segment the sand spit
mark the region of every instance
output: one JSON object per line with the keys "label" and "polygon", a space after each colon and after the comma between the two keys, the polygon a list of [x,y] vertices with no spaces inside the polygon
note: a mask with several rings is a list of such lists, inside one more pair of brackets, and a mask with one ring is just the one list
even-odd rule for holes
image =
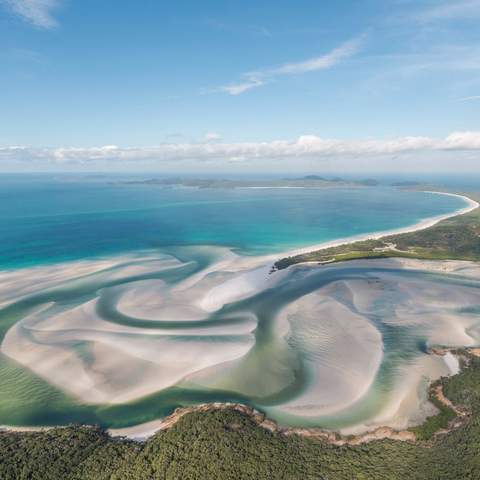
{"label": "sand spit", "polygon": [[[333,445],[339,446],[350,445],[354,446],[386,439],[397,441],[417,442],[416,434],[411,430],[397,430],[390,427],[381,426],[361,434],[344,436],[339,433],[318,428],[301,428],[281,427],[273,420],[267,418],[265,414],[247,405],[236,403],[224,403],[216,402],[189,407],[178,408],[170,415],[162,419],[156,420],[135,426],[108,430],[109,434],[113,437],[121,437],[143,442],[157,433],[172,428],[184,416],[193,413],[206,413],[215,411],[230,410],[239,412],[247,416],[258,426],[271,432],[286,435],[296,435],[323,440]],[[434,436],[446,434],[464,425],[470,416],[470,412],[464,408],[455,405],[444,395],[442,385],[438,385],[432,388],[432,393],[438,401],[454,412],[456,416],[449,424],[448,428],[437,431]],[[18,427],[0,426],[0,430],[19,432],[33,432],[49,430],[57,427]],[[439,356],[452,355],[458,360],[455,350],[440,348],[431,348],[430,354]],[[480,349],[476,348],[466,349],[473,355],[480,356]]]}
{"label": "sand spit", "polygon": [[336,247],[361,241],[372,240],[377,240],[386,236],[409,233],[429,228],[446,219],[465,214],[470,212],[480,207],[478,202],[466,196],[457,194],[434,191],[424,191],[427,193],[437,195],[445,195],[460,198],[465,201],[466,206],[451,213],[428,218],[420,221],[413,225],[396,229],[359,235],[322,243],[306,247],[301,249],[297,249],[287,252],[282,256],[294,256],[308,253],[328,248]]}
{"label": "sand spit", "polygon": [[288,340],[295,350],[304,354],[304,363],[309,371],[310,383],[296,398],[281,405],[278,410],[303,416],[316,417],[340,411],[352,405],[368,392],[380,367],[383,354],[382,336],[367,318],[356,312],[336,297],[339,291],[343,288],[348,296],[348,288],[345,282],[336,282],[327,287],[302,297],[295,302],[291,303],[281,312],[279,321],[288,324]]}
{"label": "sand spit", "polygon": [[[361,260],[322,266],[296,265],[270,276],[272,257],[241,257],[224,247],[188,247],[179,254],[150,252],[107,260],[76,262],[55,267],[40,267],[0,273],[0,301],[9,304],[40,292],[86,290],[91,292],[70,303],[52,301],[48,296],[9,329],[1,345],[1,352],[86,404],[119,404],[131,401],[174,385],[192,385],[200,389],[217,388],[262,399],[286,388],[293,382],[301,358],[309,379],[299,392],[266,412],[270,415],[297,417],[317,425],[330,415],[340,415],[375,396],[377,376],[383,362],[390,362],[391,385],[389,394],[370,417],[359,418],[340,431],[344,434],[360,434],[366,431],[392,435],[422,421],[434,411],[426,396],[426,382],[457,372],[458,364],[452,358],[418,354],[418,338],[425,339],[427,346],[474,347],[480,345],[480,329],[476,312],[461,311],[465,305],[478,305],[476,286],[459,283],[466,278],[473,283],[480,278],[480,266],[468,262],[401,259]],[[227,306],[260,293],[274,292],[319,280],[318,286],[289,301],[271,320],[273,327],[267,343],[256,349],[257,312],[245,310],[236,313],[236,317],[221,316]],[[436,280],[403,275],[412,271],[442,274],[456,279],[455,288]],[[430,219],[404,231],[417,230],[478,207],[476,202],[467,198],[468,206],[454,214]],[[400,346],[407,352],[391,350],[386,331],[401,334]],[[154,432],[162,423],[162,419],[137,428],[137,433]],[[337,275],[338,279],[326,285],[321,284],[322,276]],[[13,286],[7,281],[9,274],[14,274]],[[199,256],[208,257],[209,261],[198,261]]]}
{"label": "sand spit", "polygon": [[[296,355],[301,357],[309,379],[299,393],[267,412],[276,416],[287,415],[322,425],[322,417],[342,413],[376,390],[375,383],[381,363],[404,353],[386,349],[381,329],[389,327],[405,338],[400,348],[415,348],[417,335],[428,340],[428,346],[477,346],[478,315],[458,311],[465,305],[476,305],[478,297],[476,287],[444,284],[427,278],[405,277],[403,271],[442,271],[441,262],[384,259],[332,264],[321,268],[298,266],[289,269],[275,278],[258,269],[233,271],[211,271],[179,289],[168,285],[161,279],[130,279],[119,265],[107,275],[123,279],[121,285],[105,286],[96,290],[96,297],[79,305],[45,303],[12,326],[3,339],[1,352],[86,404],[119,404],[131,401],[174,385],[186,384],[202,389],[217,388],[259,398],[270,396],[291,385],[297,368]],[[425,378],[432,380],[451,373],[456,365],[424,354],[405,359],[391,367],[391,392],[371,418],[363,418],[342,429],[342,433],[358,433],[385,425],[398,429],[406,428],[432,413],[431,406],[423,394]],[[240,277],[240,285],[266,289],[278,284],[281,289],[300,282],[313,282],[333,274],[340,279],[316,288],[313,292],[288,303],[272,320],[276,324],[267,345],[255,350],[257,321],[255,312],[241,311],[232,323],[227,315],[220,321],[204,324],[198,323],[209,313],[205,308],[200,316],[193,315],[201,303],[223,289],[226,298],[242,298],[246,295],[236,282]],[[457,278],[466,267],[465,262],[448,264],[449,274]],[[136,301],[136,296],[155,303],[150,316]],[[469,279],[480,279],[480,269],[469,268]],[[382,317],[382,325],[374,324],[372,314]],[[143,316],[121,317],[122,311]],[[96,285],[99,280],[95,275],[87,278]],[[134,267],[149,271],[148,263]],[[160,323],[169,319],[168,329]],[[171,269],[171,259],[165,259]]]}
{"label": "sand spit", "polygon": [[[125,437],[139,441],[144,441],[158,432],[166,430],[172,427],[184,416],[191,413],[205,413],[214,411],[233,410],[248,416],[259,426],[271,432],[287,435],[296,435],[323,440],[333,445],[339,446],[348,445],[358,445],[386,439],[397,441],[417,442],[415,432],[406,429],[400,430],[385,426],[381,426],[356,435],[343,435],[337,432],[316,428],[310,428],[280,427],[276,421],[270,419],[263,413],[247,405],[236,403],[221,403],[217,402],[190,407],[178,408],[170,415],[162,419],[135,426],[118,429],[108,429],[109,434],[114,437]],[[449,426],[436,432],[435,436],[444,435],[464,425],[470,416],[470,412],[463,407],[454,405],[444,394],[442,385],[437,385],[432,389],[432,393],[438,401],[454,412],[456,417],[449,422]],[[430,355],[441,356],[451,355],[459,362],[454,349],[438,348],[431,348]],[[467,352],[480,357],[480,349],[471,347]]]}
{"label": "sand spit", "polygon": [[[257,325],[255,317],[246,313],[234,322],[213,323],[197,327],[196,322],[204,319],[210,314],[198,306],[208,292],[233,276],[231,272],[217,272],[216,264],[225,267],[238,257],[225,248],[201,247],[194,254],[208,254],[213,258],[197,274],[187,277],[187,282],[167,284],[160,278],[142,278],[181,270],[189,261],[182,262],[169,255],[118,257],[107,263],[103,261],[75,264],[68,274],[66,265],[58,266],[39,288],[44,292],[46,288],[54,292],[57,286],[63,289],[90,288],[94,298],[78,305],[48,301],[40,304],[9,329],[1,343],[1,352],[31,370],[45,380],[88,404],[121,404],[163,390],[206,368],[234,360],[246,354],[254,343],[253,332]],[[29,268],[18,272],[18,277],[23,283],[29,275]],[[167,321],[168,327],[145,325],[145,321],[160,322]],[[127,322],[116,323],[116,317],[122,319],[127,314]],[[101,309],[112,311],[106,318]],[[38,268],[38,275],[42,275],[44,268]]]}

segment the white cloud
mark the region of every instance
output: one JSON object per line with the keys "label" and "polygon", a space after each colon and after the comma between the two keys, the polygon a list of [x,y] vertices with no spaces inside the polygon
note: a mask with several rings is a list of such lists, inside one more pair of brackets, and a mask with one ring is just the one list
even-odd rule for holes
{"label": "white cloud", "polygon": [[471,96],[465,97],[460,99],[460,101],[466,102],[471,101],[475,101],[480,100],[480,95],[474,95],[476,96]]}
{"label": "white cloud", "polygon": [[220,141],[222,138],[223,137],[219,134],[215,132],[210,132],[205,135],[205,139],[207,142],[211,142]]}
{"label": "white cloud", "polygon": [[266,83],[262,80],[257,79],[255,78],[250,79],[252,80],[248,80],[242,83],[226,85],[219,88],[220,91],[223,91],[235,96],[257,87],[263,86]]}
{"label": "white cloud", "polygon": [[56,26],[57,22],[53,16],[53,11],[59,6],[59,0],[3,0],[4,3],[16,14],[20,16],[27,21],[38,27],[49,29]]}
{"label": "white cloud", "polygon": [[274,69],[265,72],[267,76],[298,74],[327,69],[337,64],[342,60],[350,57],[356,54],[359,50],[363,42],[364,37],[360,37],[347,42],[346,42],[324,55],[300,62],[294,63],[289,63]]}
{"label": "white cloud", "polygon": [[100,147],[82,148],[65,147],[59,148],[40,148],[17,146],[0,147],[0,161],[32,162],[44,164],[94,164],[98,162],[118,162],[134,164],[143,161],[158,163],[165,163],[182,161],[205,162],[247,162],[267,160],[323,159],[340,158],[347,159],[384,157],[421,152],[468,152],[480,154],[480,132],[454,132],[444,138],[413,136],[385,139],[348,140],[326,139],[312,135],[304,135],[294,141],[280,140],[267,142],[227,143],[212,142],[198,143],[167,143],[149,147],[134,147],[126,148],[110,145]]}
{"label": "white cloud", "polygon": [[293,75],[328,69],[333,67],[341,61],[354,55],[360,50],[364,37],[362,36],[346,42],[324,55],[312,58],[304,61],[293,63],[287,63],[277,67],[244,74],[244,81],[219,87],[217,90],[226,92],[232,95],[238,95],[254,88],[260,87],[266,84],[268,80],[278,76]]}
{"label": "white cloud", "polygon": [[426,22],[461,19],[471,19],[480,17],[480,0],[466,0],[460,1],[448,0],[441,3],[420,13],[417,18],[421,21]]}
{"label": "white cloud", "polygon": [[447,137],[444,141],[440,143],[440,147],[445,150],[480,150],[480,132],[454,132]]}

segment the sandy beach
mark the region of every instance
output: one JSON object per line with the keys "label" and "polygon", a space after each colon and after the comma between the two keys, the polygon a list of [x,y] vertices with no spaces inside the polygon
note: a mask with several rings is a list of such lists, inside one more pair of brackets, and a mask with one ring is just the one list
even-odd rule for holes
{"label": "sandy beach", "polygon": [[[378,371],[391,358],[404,358],[392,366],[390,393],[372,415],[363,416],[341,431],[357,433],[385,425],[400,429],[418,422],[434,411],[426,399],[426,381],[457,372],[459,367],[454,358],[438,358],[406,352],[392,352],[385,329],[410,332],[413,346],[416,337],[426,339],[426,346],[476,346],[480,339],[480,328],[476,314],[461,313],[462,306],[475,304],[478,295],[474,287],[457,285],[454,291],[440,280],[424,278],[422,272],[453,275],[457,278],[480,279],[480,267],[469,262],[396,259],[351,261],[317,268],[303,264],[270,274],[271,266],[280,256],[243,257],[224,247],[185,247],[180,255],[154,252],[96,260],[71,262],[50,267],[39,267],[0,272],[0,301],[7,305],[42,291],[37,308],[26,310],[24,316],[8,330],[1,344],[1,352],[85,404],[123,404],[175,385],[203,390],[215,388],[255,397],[261,409],[262,400],[291,385],[300,366],[308,379],[298,394],[267,410],[277,417],[317,422],[330,416],[339,417],[367,401],[378,402]],[[468,205],[453,213],[424,220],[410,227],[337,240],[285,253],[291,255],[396,233],[404,233],[427,228],[446,218],[466,213],[479,207],[476,201],[463,197]],[[260,345],[257,333],[265,321],[263,310],[240,305],[262,292],[275,298],[276,292],[295,290],[297,284],[307,289],[287,301],[278,293],[284,305],[278,312],[268,313],[272,328]],[[90,292],[81,303],[57,303],[58,290]],[[154,420],[143,425],[120,430],[135,437],[151,435],[160,423]],[[211,259],[197,269],[199,255]],[[224,306],[239,304],[230,313]],[[419,272],[414,278],[403,272]],[[373,321],[379,314],[383,324]]]}
{"label": "sandy beach", "polygon": [[476,201],[464,195],[435,191],[425,191],[425,193],[436,195],[445,195],[460,198],[466,202],[466,206],[449,214],[441,215],[422,220],[410,226],[384,231],[369,233],[336,240],[329,242],[325,242],[300,249],[293,249],[282,256],[293,256],[342,245],[353,243],[360,241],[379,239],[386,236],[409,233],[429,228],[446,219],[465,214],[479,208],[480,204]]}

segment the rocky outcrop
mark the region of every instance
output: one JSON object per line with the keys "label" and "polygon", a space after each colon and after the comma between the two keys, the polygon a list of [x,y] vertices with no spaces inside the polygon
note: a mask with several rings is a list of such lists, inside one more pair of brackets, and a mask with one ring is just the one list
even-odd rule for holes
{"label": "rocky outcrop", "polygon": [[[165,430],[172,427],[174,425],[184,416],[191,413],[205,413],[213,411],[232,410],[239,412],[251,418],[257,425],[262,426],[263,422],[265,422],[265,428],[274,431],[271,424],[275,423],[266,419],[264,414],[246,405],[235,403],[228,403],[213,402],[215,403],[202,404],[197,406],[177,408],[172,414],[164,418],[158,428],[159,431]],[[275,425],[275,431],[276,429],[276,424]]]}
{"label": "rocky outcrop", "polygon": [[305,437],[320,439],[335,445],[357,445],[376,440],[389,439],[401,441],[415,441],[415,436],[413,432],[409,431],[397,431],[389,427],[380,427],[373,431],[355,436],[343,436],[335,432],[323,430],[318,428],[299,428],[281,427],[274,421],[268,418],[262,413],[246,405],[235,403],[211,403],[190,407],[178,408],[169,416],[163,420],[158,429],[160,431],[168,429],[175,425],[183,416],[192,413],[204,413],[213,411],[232,410],[239,412],[249,417],[256,425],[273,433],[277,433],[285,435],[297,435]]}
{"label": "rocky outcrop", "polygon": [[[185,415],[193,413],[205,413],[214,411],[233,410],[247,416],[258,426],[273,433],[285,435],[295,435],[322,440],[331,444],[339,446],[346,445],[358,445],[380,440],[388,439],[398,441],[416,442],[417,438],[412,430],[395,430],[391,427],[381,426],[372,431],[357,435],[344,436],[336,432],[313,428],[281,427],[274,421],[267,418],[265,414],[249,406],[238,403],[227,403],[216,402],[189,407],[179,407],[170,415],[164,418],[156,428],[156,432],[166,430],[174,426]],[[455,413],[456,417],[449,423],[448,428],[442,429],[436,432],[435,436],[445,434],[465,424],[472,414],[462,406],[455,405],[443,394],[443,386],[439,384],[432,388],[431,393],[437,400]],[[435,355],[444,355],[449,352],[456,354],[468,363],[468,357],[453,349],[445,348],[430,348],[429,353]],[[25,431],[35,431],[48,430],[56,427],[0,427],[0,430]],[[464,349],[470,354],[480,357],[480,348]],[[235,425],[231,424],[229,428],[236,429],[241,428],[241,424]]]}
{"label": "rocky outcrop", "polygon": [[[262,413],[246,405],[235,403],[210,403],[190,407],[178,408],[169,416],[164,419],[159,427],[160,431],[170,428],[178,422],[184,415],[195,412],[206,412],[231,409],[248,416],[259,426],[271,432],[286,435],[296,435],[323,440],[331,444],[340,446],[345,445],[358,445],[374,441],[387,439],[399,441],[415,442],[417,440],[414,432],[410,430],[395,430],[390,427],[383,426],[362,434],[351,436],[343,436],[336,432],[313,428],[280,427],[276,422],[268,418]],[[447,433],[454,429],[464,425],[471,413],[460,406],[456,406],[444,395],[441,383],[433,388],[432,393],[438,401],[454,412],[456,416],[446,429],[439,430],[435,435],[439,435]],[[429,349],[430,354],[443,356],[449,352],[456,353],[455,349],[434,347]],[[480,348],[467,349],[473,355],[480,356]]]}
{"label": "rocky outcrop", "polygon": [[304,429],[292,428],[280,430],[280,432],[287,435],[296,434],[302,436],[313,438],[322,439],[330,443],[338,446],[347,445],[358,445],[378,440],[388,439],[400,441],[407,441],[414,442],[416,438],[414,433],[408,430],[398,431],[388,427],[380,427],[375,430],[358,435],[345,437],[334,432],[323,431],[319,429]]}

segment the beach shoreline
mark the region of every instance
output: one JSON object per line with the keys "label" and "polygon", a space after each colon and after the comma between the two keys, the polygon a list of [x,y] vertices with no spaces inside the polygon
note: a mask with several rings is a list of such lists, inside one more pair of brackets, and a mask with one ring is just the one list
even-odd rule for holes
{"label": "beach shoreline", "polygon": [[[408,413],[413,406],[411,402],[404,405],[405,408],[398,409],[397,402],[402,402],[405,395],[398,395],[394,393],[392,399],[393,403],[389,403],[385,411],[379,415],[379,418],[373,417],[366,423],[362,423],[352,427],[336,429],[335,428],[308,426],[300,427],[287,423],[288,427],[278,427],[286,431],[293,430],[297,432],[304,431],[311,437],[312,432],[324,432],[340,432],[343,436],[353,435],[360,438],[373,432],[384,430],[386,432],[402,432],[408,427],[402,421],[406,414],[410,420],[408,426],[421,425],[426,417],[419,418],[420,423],[416,423],[412,416]],[[165,416],[148,422],[117,429],[111,429],[113,434],[135,439],[145,439],[153,435],[159,430],[163,429]],[[402,268],[409,268],[433,271],[446,271],[455,270],[459,267],[463,270],[469,266],[464,264],[471,262],[452,261],[448,262],[430,262],[426,260],[409,260],[405,263],[402,259],[398,266]],[[439,350],[435,345],[452,345],[447,349],[468,348],[474,355],[478,348],[478,344],[471,344],[453,341],[445,343],[437,340],[430,344],[433,347],[429,350],[425,360],[429,363],[428,357],[434,356],[432,361],[438,362],[440,358],[435,350]],[[444,375],[450,376],[457,374],[458,362],[453,363],[448,361],[451,357],[447,354],[442,357],[439,366],[444,365],[442,374],[438,375],[428,370],[428,375],[432,382]],[[5,430],[20,431],[40,431],[46,428],[55,428],[55,426],[49,427],[41,427],[21,426],[17,427],[3,426]],[[398,263],[398,259],[383,259],[381,260],[361,260],[356,262],[363,265],[393,262]],[[266,415],[270,418],[270,414],[267,409]],[[339,268],[338,264],[332,268]],[[407,383],[411,381],[408,376]],[[418,385],[415,384],[415,392]],[[416,406],[414,412],[418,412]]]}
{"label": "beach shoreline", "polygon": [[[466,202],[466,206],[451,213],[428,218],[420,221],[410,226],[384,231],[356,236],[323,243],[299,249],[292,250],[285,252],[285,255],[292,256],[333,247],[354,243],[360,241],[378,239],[388,236],[397,234],[410,233],[430,228],[442,221],[447,219],[466,214],[479,208],[480,204],[467,196],[453,193],[436,191],[424,191],[424,193],[439,195],[446,195],[460,198]],[[159,431],[165,428],[165,418],[122,429],[110,429],[109,433],[114,436],[117,435],[124,435],[130,438],[137,439],[145,439]],[[407,440],[410,441],[414,440],[409,431],[399,431],[387,426],[377,426],[373,430],[369,430],[356,436],[357,440],[365,438],[370,440],[379,438],[375,433],[378,432],[385,438],[397,439],[403,441]],[[308,436],[316,434],[336,442],[336,438],[327,435],[335,432],[320,428],[314,429],[301,429],[289,428],[292,432],[302,434],[302,432]],[[279,255],[267,255],[270,261],[274,256],[277,260]],[[264,262],[259,262],[258,266],[264,265]],[[266,273],[263,268],[260,273]],[[458,374],[452,371],[452,375]],[[167,421],[167,425],[171,424]]]}
{"label": "beach shoreline", "polygon": [[[283,427],[259,410],[241,403],[217,402],[212,402],[186,407],[179,407],[169,415],[156,420],[124,428],[109,428],[105,431],[113,438],[126,438],[139,442],[144,442],[157,433],[174,427],[182,417],[191,413],[205,413],[230,409],[246,415],[252,419],[256,425],[274,433],[279,433],[286,436],[293,435],[324,440],[328,443],[336,446],[357,445],[385,439],[396,441],[415,443],[419,440],[413,429],[397,429],[387,426],[377,426],[362,433],[351,435],[345,435],[338,432],[320,427]],[[455,413],[455,418],[448,430],[442,429],[435,434],[442,435],[461,426],[468,417],[468,412],[458,407],[445,397],[441,386],[436,386],[433,391],[437,400]],[[47,431],[58,428],[69,428],[65,426],[44,426],[30,427],[0,426],[0,431],[22,433]],[[464,355],[455,348],[431,348],[428,354],[443,357],[447,355],[454,357],[457,361]],[[479,348],[472,347],[465,350],[471,355],[480,356]],[[457,372],[452,372],[450,376],[459,375],[463,371],[459,369]]]}
{"label": "beach shoreline", "polygon": [[[376,240],[393,235],[412,233],[430,228],[442,221],[469,213],[480,207],[480,203],[466,195],[439,191],[421,191],[430,194],[451,196],[463,199],[468,205],[450,213],[439,215],[421,220],[409,226],[382,231],[368,233],[320,243],[297,249],[292,249],[284,252],[283,257],[288,257],[306,254],[330,248],[337,247],[354,243],[361,241]],[[277,257],[280,255],[274,255]]]}
{"label": "beach shoreline", "polygon": [[[251,294],[273,286],[280,276],[269,274],[270,262],[278,260],[279,254],[255,257],[243,257],[235,254],[227,259],[223,259],[224,267],[237,274],[233,279],[221,285],[218,291],[214,289],[208,292],[210,296],[216,297],[218,293],[224,293],[218,297],[224,302],[229,302],[240,299]],[[425,193],[453,196],[461,198],[466,202],[466,206],[448,214],[439,215],[422,220],[411,226],[385,231],[355,236],[310,246],[300,250],[291,250],[285,255],[297,255],[303,253],[315,251],[365,240],[376,239],[395,234],[415,232],[429,228],[446,219],[466,214],[478,208],[479,203],[465,195],[433,191],[425,191]],[[152,435],[158,430],[158,426],[162,424],[163,419],[152,420],[145,425],[139,425],[127,428],[137,433],[146,433],[141,429],[146,429]],[[41,430],[46,427],[27,427],[13,428],[7,427],[3,428],[18,431],[32,431]],[[244,291],[239,291],[238,286],[239,282],[245,283]],[[202,271],[197,275],[202,278],[206,273]]]}

